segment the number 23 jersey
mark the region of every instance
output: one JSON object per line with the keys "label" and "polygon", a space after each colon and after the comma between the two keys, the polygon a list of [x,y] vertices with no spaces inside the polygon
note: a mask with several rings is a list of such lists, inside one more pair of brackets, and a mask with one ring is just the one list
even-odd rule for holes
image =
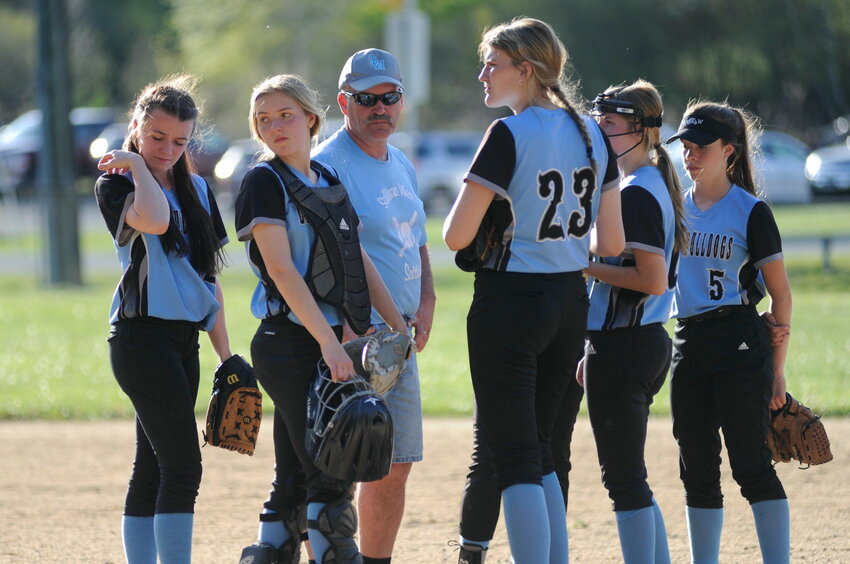
{"label": "number 23 jersey", "polygon": [[680,256],[678,276],[674,297],[673,317],[684,318],[696,315],[727,305],[756,305],[767,293],[760,269],[763,265],[783,258],[780,234],[772,213],[766,203],[733,183],[728,193],[711,207],[702,212],[693,201],[693,189],[688,190],[684,199],[685,217],[688,224],[690,242],[687,254]]}
{"label": "number 23 jersey", "polygon": [[589,233],[598,212],[602,191],[618,188],[619,175],[616,159],[605,136],[594,121],[586,117],[582,118],[591,140],[598,171],[591,169],[586,149],[577,125],[564,109],[548,109],[532,106],[519,114],[495,121],[488,130],[465,179],[484,186],[509,203],[513,221],[504,232],[504,252],[485,266],[502,271],[537,273],[567,272],[581,270],[587,266],[590,240]]}

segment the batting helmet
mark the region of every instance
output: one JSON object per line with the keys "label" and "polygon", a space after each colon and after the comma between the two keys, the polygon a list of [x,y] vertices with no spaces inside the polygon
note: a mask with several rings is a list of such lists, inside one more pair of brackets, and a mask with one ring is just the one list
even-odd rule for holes
{"label": "batting helmet", "polygon": [[334,382],[324,361],[319,361],[318,373],[308,395],[307,410],[306,448],[317,468],[331,477],[350,482],[367,482],[381,479],[388,474],[391,466],[394,439],[392,419],[384,399],[360,376],[355,376],[345,382]]}

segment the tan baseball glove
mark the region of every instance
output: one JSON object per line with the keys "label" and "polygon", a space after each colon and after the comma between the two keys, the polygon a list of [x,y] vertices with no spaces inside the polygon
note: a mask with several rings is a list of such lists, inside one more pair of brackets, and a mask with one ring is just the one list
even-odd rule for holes
{"label": "tan baseball glove", "polygon": [[253,368],[239,355],[234,355],[218,366],[214,376],[212,393],[207,412],[205,429],[203,433],[205,443],[244,454],[253,455],[257,440],[262,416],[262,395],[259,389]]}
{"label": "tan baseball glove", "polygon": [[794,459],[807,466],[801,468],[828,462],[833,459],[828,438],[824,427],[819,415],[815,415],[811,409],[801,404],[789,394],[786,394],[786,403],[780,410],[772,412],[767,442],[775,462],[789,462]]}

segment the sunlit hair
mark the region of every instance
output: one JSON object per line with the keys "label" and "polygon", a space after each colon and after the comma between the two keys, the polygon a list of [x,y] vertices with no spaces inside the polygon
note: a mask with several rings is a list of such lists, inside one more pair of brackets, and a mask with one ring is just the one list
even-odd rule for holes
{"label": "sunlit hair", "polygon": [[[652,163],[661,173],[668,190],[673,206],[675,218],[675,250],[681,254],[686,253],[689,245],[687,229],[685,224],[682,188],[677,171],[668,152],[662,143],[660,127],[643,127],[637,117],[624,114],[617,114],[627,120],[632,119],[632,125],[635,130],[643,129],[642,141],[636,149],[651,155],[653,151]],[[661,95],[653,84],[643,79],[639,79],[631,84],[608,87],[604,93],[614,99],[630,102],[637,111],[635,116],[652,117],[659,117],[663,115],[663,104]]]}
{"label": "sunlit hair", "polygon": [[725,139],[720,139],[725,144],[732,145],[735,150],[727,159],[726,168],[726,175],[729,180],[755,196],[761,197],[755,181],[753,160],[758,152],[758,138],[761,132],[761,128],[757,117],[743,109],[731,105],[726,102],[714,102],[702,100],[696,100],[689,103],[685,112],[685,116],[695,112],[708,116],[729,127],[735,134],[737,138],[735,142]]}
{"label": "sunlit hair", "polygon": [[529,105],[538,105],[546,99],[569,113],[579,129],[593,168],[596,169],[596,162],[593,156],[591,141],[584,122],[578,113],[583,112],[583,103],[577,94],[578,86],[575,81],[568,81],[565,72],[568,56],[566,48],[550,25],[537,19],[521,17],[485,30],[478,48],[479,55],[483,61],[488,49],[496,49],[504,53],[511,59],[514,66],[518,67],[525,61],[529,62],[533,70],[529,85]]}
{"label": "sunlit hair", "polygon": [[317,118],[310,130],[311,139],[316,142],[324,120],[324,110],[321,106],[318,92],[311,88],[307,82],[298,75],[288,74],[281,74],[266,78],[254,87],[251,96],[248,120],[252,136],[262,148],[261,160],[272,160],[275,156],[274,152],[266,146],[259,133],[256,115],[256,105],[259,98],[272,93],[279,92],[292,97],[299,105],[307,115],[313,115]]}
{"label": "sunlit hair", "polygon": [[[183,256],[189,255],[193,266],[202,276],[213,277],[225,264],[224,256],[209,213],[200,201],[191,176],[194,170],[188,147],[170,170],[173,187],[183,215],[184,227],[189,239],[188,247],[178,225],[172,219],[166,232],[160,236],[164,250]],[[144,87],[134,101],[129,114],[130,126],[123,145],[124,150],[139,153],[140,138],[154,111],[158,109],[184,122],[193,121],[192,136],[198,130],[197,123],[201,110],[192,95],[199,80],[190,74],[172,74]]]}

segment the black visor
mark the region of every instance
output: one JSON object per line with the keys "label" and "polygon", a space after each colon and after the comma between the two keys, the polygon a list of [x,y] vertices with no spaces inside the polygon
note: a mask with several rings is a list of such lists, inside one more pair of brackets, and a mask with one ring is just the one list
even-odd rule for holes
{"label": "black visor", "polygon": [[698,145],[709,145],[722,138],[728,142],[734,143],[737,142],[737,136],[732,128],[710,117],[697,113],[689,114],[684,117],[676,134],[666,140],[667,145],[677,139],[684,139]]}
{"label": "black visor", "polygon": [[662,116],[644,116],[641,110],[634,107],[633,103],[628,101],[616,99],[607,94],[599,93],[594,100],[591,111],[591,116],[599,116],[605,113],[612,113],[632,117],[644,127],[660,127],[662,123]]}

